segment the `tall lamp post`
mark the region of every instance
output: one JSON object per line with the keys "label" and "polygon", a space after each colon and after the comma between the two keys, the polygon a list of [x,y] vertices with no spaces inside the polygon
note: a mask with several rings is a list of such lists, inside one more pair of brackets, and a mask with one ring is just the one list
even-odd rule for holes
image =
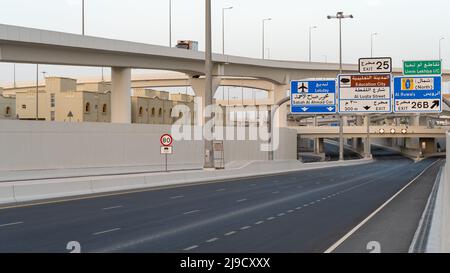
{"label": "tall lamp post", "polygon": [[[341,75],[342,73],[342,19],[351,18],[353,18],[353,15],[346,15],[345,16],[343,12],[336,12],[338,13],[334,16],[327,15],[327,19],[338,19],[339,23],[339,71]],[[340,123],[339,134],[339,160],[342,161],[344,160],[344,144],[343,123],[343,118],[341,114],[339,114]]]}
{"label": "tall lamp post", "polygon": [[224,56],[225,52],[225,11],[233,9],[233,8],[231,5],[230,7],[222,8],[222,53]]}
{"label": "tall lamp post", "polygon": [[267,21],[271,21],[273,19],[271,18],[266,18],[262,20],[262,59],[265,59],[265,24]]}
{"label": "tall lamp post", "polygon": [[[211,0],[205,0],[205,64],[205,102],[204,106],[212,106],[213,104],[212,88],[213,84],[212,73],[213,66],[212,59],[212,42],[211,9]],[[214,163],[213,140],[205,139],[204,143],[205,159],[204,168],[211,169],[215,167]],[[211,119],[205,116],[203,127]]]}
{"label": "tall lamp post", "polygon": [[378,33],[372,33],[371,36],[371,57],[373,57],[373,51],[374,37],[380,34]]}
{"label": "tall lamp post", "polygon": [[313,29],[317,29],[317,26],[312,26],[310,27],[309,28],[309,62],[313,61],[312,60],[312,31]]}
{"label": "tall lamp post", "polygon": [[441,37],[439,40],[439,60],[442,60],[442,41],[445,40],[445,37]]}
{"label": "tall lamp post", "polygon": [[82,34],[84,37],[85,33],[85,0],[82,0]]}
{"label": "tall lamp post", "polygon": [[172,0],[169,0],[169,47],[172,47]]}

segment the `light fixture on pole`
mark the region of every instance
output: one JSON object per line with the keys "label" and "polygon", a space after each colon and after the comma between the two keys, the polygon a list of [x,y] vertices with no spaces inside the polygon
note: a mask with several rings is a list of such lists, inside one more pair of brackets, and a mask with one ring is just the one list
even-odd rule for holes
{"label": "light fixture on pole", "polygon": [[445,40],[445,37],[441,37],[439,40],[439,60],[442,60],[442,41]]}
{"label": "light fixture on pole", "polygon": [[271,18],[266,18],[262,20],[262,59],[265,59],[265,24],[267,21],[271,21],[273,19]]}
{"label": "light fixture on pole", "polygon": [[[336,12],[338,13],[334,16],[327,15],[327,19],[338,19],[339,21],[339,69],[341,75],[342,73],[342,23],[342,19],[349,18],[353,18],[353,15],[346,15],[345,16],[343,12]],[[342,161],[344,160],[344,146],[343,125],[343,120],[342,115],[339,115],[340,122],[339,135],[339,160]]]}
{"label": "light fixture on pole", "polygon": [[317,29],[317,26],[312,26],[310,27],[309,28],[309,62],[313,61],[312,60],[312,31],[313,29]]}
{"label": "light fixture on pole", "polygon": [[380,34],[378,33],[372,33],[371,36],[371,57],[373,57],[373,49],[374,37]]}
{"label": "light fixture on pole", "polygon": [[224,56],[225,52],[225,11],[233,9],[233,8],[231,5],[230,7],[222,8],[222,53]]}
{"label": "light fixture on pole", "polygon": [[38,120],[39,120],[39,88],[39,64],[36,64],[36,114],[35,119]]}

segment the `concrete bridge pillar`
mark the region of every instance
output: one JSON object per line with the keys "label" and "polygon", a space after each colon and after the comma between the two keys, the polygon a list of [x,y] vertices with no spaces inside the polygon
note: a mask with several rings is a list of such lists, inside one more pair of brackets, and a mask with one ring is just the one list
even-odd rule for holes
{"label": "concrete bridge pillar", "polygon": [[323,154],[325,151],[324,142],[324,138],[318,138],[316,142],[315,140],[315,153],[318,154]]}
{"label": "concrete bridge pillar", "polygon": [[111,94],[111,123],[131,123],[131,68],[116,67],[112,67]]}
{"label": "concrete bridge pillar", "polygon": [[[274,84],[273,88],[274,89],[269,91],[269,98],[274,101],[273,102],[274,105],[280,101],[288,96],[289,85],[276,85]],[[280,106],[279,110],[278,121],[278,127],[282,128],[283,127],[287,127],[287,116],[289,111],[288,110],[288,103],[285,103]]]}
{"label": "concrete bridge pillar", "polygon": [[[207,105],[206,104],[207,99],[205,96],[206,83],[204,78],[190,78],[190,82],[191,86],[195,93],[196,101],[195,100],[196,106],[196,112],[197,110],[195,124],[199,126],[201,126],[205,124],[206,123],[206,119],[204,115],[204,110]],[[220,85],[221,79],[220,77],[213,77],[212,98],[215,94],[217,90]]]}

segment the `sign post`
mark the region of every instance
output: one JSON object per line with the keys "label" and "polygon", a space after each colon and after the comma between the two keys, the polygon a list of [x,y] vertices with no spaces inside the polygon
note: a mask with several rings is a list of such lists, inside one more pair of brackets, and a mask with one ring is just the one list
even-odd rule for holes
{"label": "sign post", "polygon": [[388,57],[383,57],[379,58],[360,58],[359,61],[359,73],[364,74],[369,74],[374,73],[378,74],[383,73],[392,73],[392,58]]}
{"label": "sign post", "polygon": [[173,142],[173,138],[172,136],[168,134],[165,134],[161,136],[160,140],[161,146],[162,144],[161,150],[161,154],[164,154],[165,156],[165,171],[168,172],[168,154],[172,154],[173,152],[173,147],[171,146]]}
{"label": "sign post", "polygon": [[403,61],[403,75],[407,76],[416,75],[441,75],[442,73],[442,61],[440,60],[426,60],[424,61]]}
{"label": "sign post", "polygon": [[442,113],[442,95],[441,88],[442,80],[441,76],[419,76],[411,77],[404,76],[402,77],[394,77],[394,113]]}
{"label": "sign post", "polygon": [[363,75],[357,74],[355,75],[339,75],[338,78],[339,106],[339,113],[344,114],[353,114],[384,113],[391,113],[391,74],[371,74]]}
{"label": "sign post", "polygon": [[320,81],[291,81],[291,114],[332,114],[336,113],[336,84],[335,80],[324,80]]}

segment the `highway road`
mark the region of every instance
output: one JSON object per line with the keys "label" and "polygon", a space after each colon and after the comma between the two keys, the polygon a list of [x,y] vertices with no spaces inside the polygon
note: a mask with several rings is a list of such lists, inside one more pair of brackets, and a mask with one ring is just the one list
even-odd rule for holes
{"label": "highway road", "polygon": [[397,155],[375,150],[375,159],[373,163],[355,166],[312,170],[264,177],[165,189],[161,189],[21,207],[0,209],[0,252],[69,252],[66,248],[67,242],[76,241],[80,243],[82,252],[245,252],[322,252],[326,250],[437,159],[428,159],[417,163]]}

